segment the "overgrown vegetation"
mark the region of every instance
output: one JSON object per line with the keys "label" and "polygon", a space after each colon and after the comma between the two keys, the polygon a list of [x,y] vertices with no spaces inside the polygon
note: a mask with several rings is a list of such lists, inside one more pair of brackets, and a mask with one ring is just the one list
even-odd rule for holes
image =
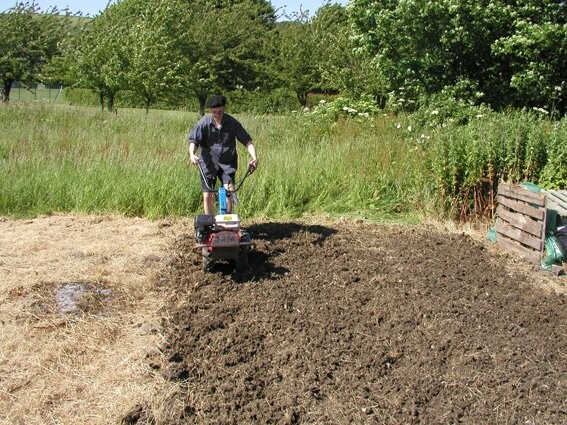
{"label": "overgrown vegetation", "polygon": [[[490,216],[494,205],[494,192],[499,181],[516,182],[528,180],[548,188],[565,189],[567,185],[567,128],[564,121],[550,121],[537,112],[497,113],[463,105],[463,124],[443,116],[442,111],[433,108],[426,113],[407,115],[368,110],[365,101],[347,106],[341,98],[323,103],[313,111],[282,116],[239,114],[241,120],[253,136],[259,150],[261,167],[243,187],[239,212],[248,217],[283,218],[312,213],[404,220],[414,220],[423,215],[443,215],[465,219],[474,215]],[[188,163],[186,134],[198,116],[196,112],[123,110],[117,115],[108,115],[96,109],[64,105],[30,104],[0,108],[0,173],[4,176],[0,191],[0,215],[29,216],[60,211],[107,213],[112,212],[154,218],[168,216],[192,216],[202,209],[198,172]]]}
{"label": "overgrown vegetation", "polygon": [[[400,1],[354,0],[346,7],[336,4],[327,4],[316,11],[314,17],[302,12],[286,21],[280,20],[270,2],[262,0],[221,1],[201,0],[124,0],[114,3],[92,19],[78,19],[41,12],[33,2],[20,3],[0,16],[0,79],[5,103],[13,84],[60,83],[93,91],[102,109],[130,106],[134,101],[148,110],[155,107],[176,109],[196,102],[202,115],[207,96],[216,92],[260,95],[268,99],[275,93],[293,94],[296,109],[308,106],[309,96],[316,93],[339,95],[353,100],[370,99],[377,107],[406,112],[420,110],[439,94],[478,106],[486,105],[495,110],[530,108],[545,109],[553,119],[559,119],[565,114],[567,103],[567,48],[566,3],[553,0],[524,0],[512,6],[505,0],[486,0],[470,3],[454,0]],[[287,102],[265,103],[263,113],[289,106]],[[125,104],[116,104],[122,91],[129,93],[121,98]]]}
{"label": "overgrown vegetation", "polygon": [[[244,213],[274,217],[318,213],[397,217],[441,213],[453,217],[492,216],[497,183],[529,180],[555,190],[567,187],[566,79],[566,2],[525,0],[512,7],[504,0],[467,3],[457,0],[398,1],[354,0],[346,7],[328,3],[312,16],[301,13],[282,23],[269,1],[122,0],[91,19],[71,20],[69,14],[42,13],[33,2],[20,4],[0,15],[0,77],[6,104],[13,82],[28,86],[39,82],[66,83],[65,106],[2,109],[1,165],[8,178],[0,190],[0,212],[18,215],[64,211],[114,211],[151,217],[194,214],[200,206],[196,171],[187,164],[185,139],[188,128],[204,110],[206,97],[218,91],[228,96],[229,112],[240,115],[259,145],[263,166],[248,187]],[[99,104],[101,113],[80,106]]]}

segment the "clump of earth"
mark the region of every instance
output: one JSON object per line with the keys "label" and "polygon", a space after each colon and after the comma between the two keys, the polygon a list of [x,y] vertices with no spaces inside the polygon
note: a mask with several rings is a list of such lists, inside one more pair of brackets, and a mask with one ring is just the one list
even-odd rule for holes
{"label": "clump of earth", "polygon": [[194,239],[189,233],[175,242],[175,257],[159,279],[158,290],[165,291],[170,303],[164,324],[166,364],[152,366],[181,388],[169,401],[180,406],[172,424],[242,424],[247,423],[300,424],[374,424],[493,423],[548,424],[567,423],[567,305],[565,295],[543,290],[522,267],[515,268],[505,256],[498,255],[465,234],[446,234],[429,229],[365,224],[312,225],[293,223],[263,223],[247,227],[257,245],[250,255],[250,268],[239,274],[228,265],[219,265],[211,272],[202,272],[199,256],[192,250]]}

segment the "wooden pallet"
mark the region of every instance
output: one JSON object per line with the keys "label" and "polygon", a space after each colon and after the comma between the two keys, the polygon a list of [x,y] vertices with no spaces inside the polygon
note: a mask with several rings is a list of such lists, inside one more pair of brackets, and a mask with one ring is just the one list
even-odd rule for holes
{"label": "wooden pallet", "polygon": [[535,264],[540,264],[545,245],[545,234],[547,213],[546,202],[547,196],[545,192],[536,193],[528,190],[521,186],[516,186],[500,183],[498,190],[495,230],[497,235],[496,239],[498,244],[508,250],[516,253]]}
{"label": "wooden pallet", "polygon": [[567,220],[567,190],[555,191],[557,190],[549,190],[545,192],[547,196],[546,201],[546,205],[547,209],[554,210],[562,217],[563,221]]}

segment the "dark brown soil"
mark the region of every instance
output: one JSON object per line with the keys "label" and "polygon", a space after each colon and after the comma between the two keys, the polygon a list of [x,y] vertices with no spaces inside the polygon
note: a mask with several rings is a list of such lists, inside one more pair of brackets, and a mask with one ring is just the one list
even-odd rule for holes
{"label": "dark brown soil", "polygon": [[161,371],[183,389],[170,400],[184,407],[172,424],[249,424],[254,423],[295,424],[435,424],[439,423],[510,424],[567,424],[567,303],[564,295],[543,291],[531,282],[531,275],[503,265],[505,258],[491,253],[484,246],[465,235],[444,234],[422,228],[361,224],[305,225],[294,223],[265,223],[247,228],[259,246],[251,253],[249,272],[239,274],[222,265],[208,274],[201,271],[199,257],[193,251],[193,234],[177,240],[177,255],[161,279],[160,289],[168,293],[170,303],[165,323],[167,363]]}

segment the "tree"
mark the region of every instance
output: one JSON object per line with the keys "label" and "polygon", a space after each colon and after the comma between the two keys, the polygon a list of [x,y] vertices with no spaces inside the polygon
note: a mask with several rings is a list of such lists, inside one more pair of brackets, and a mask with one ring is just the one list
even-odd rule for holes
{"label": "tree", "polygon": [[54,7],[46,13],[41,13],[40,9],[29,3],[20,3],[7,12],[0,13],[0,77],[3,103],[9,102],[11,87],[16,82],[32,84],[46,80],[45,68],[51,59],[60,53],[58,46],[66,34],[66,28],[69,23],[69,14],[59,15]]}
{"label": "tree", "polygon": [[129,10],[121,4],[131,5],[133,9],[144,1],[128,0],[118,4],[110,6],[106,11],[84,24],[83,28],[67,46],[66,53],[66,62],[68,71],[67,78],[78,86],[91,89],[98,94],[102,111],[106,103],[108,111],[114,111],[115,98],[118,91],[126,87],[130,60],[127,42],[127,35],[133,19],[136,15],[133,10]]}
{"label": "tree", "polygon": [[508,65],[511,74],[508,81],[509,85],[514,91],[513,103],[517,106],[541,107],[560,116],[564,115],[567,110],[567,45],[567,3],[560,1],[545,1],[541,2],[523,1],[510,10],[513,21],[511,33],[494,41],[492,48],[497,58]]}
{"label": "tree", "polygon": [[206,98],[212,93],[219,91],[228,91],[240,87],[251,90],[261,87],[263,83],[262,78],[267,73],[265,61],[266,43],[275,21],[274,11],[270,3],[262,0],[225,1],[193,0],[188,10],[180,42],[182,51],[180,68],[186,70],[184,91],[197,98],[200,106],[200,114],[204,113]]}
{"label": "tree", "polygon": [[318,82],[319,88],[323,91],[330,91],[335,92],[340,90],[344,83],[341,79],[340,72],[344,67],[348,67],[350,58],[347,51],[350,49],[348,15],[345,8],[338,4],[331,4],[327,3],[316,11],[316,13],[311,22],[316,47],[312,52],[312,59],[317,65],[319,69],[320,81]]}
{"label": "tree", "polygon": [[145,101],[146,110],[158,99],[196,97],[199,101],[201,113],[204,113],[206,99],[211,92],[230,90],[238,86],[250,88],[259,86],[264,59],[265,33],[271,29],[275,20],[273,9],[269,3],[263,0],[218,1],[204,0],[124,0],[109,7],[100,15],[87,24],[81,34],[68,48],[69,79],[76,85],[89,88],[98,93],[103,107],[105,98],[111,110],[116,93],[122,89],[130,89]]}
{"label": "tree", "polygon": [[277,60],[279,75],[288,89],[294,92],[301,106],[304,107],[307,105],[307,98],[309,93],[319,86],[321,79],[320,66],[316,59],[316,55],[318,42],[314,28],[310,21],[303,22],[299,21],[290,21],[279,24],[277,28],[277,42],[279,47],[278,51]]}
{"label": "tree", "polygon": [[180,37],[185,30],[186,23],[185,18],[188,12],[188,3],[183,0],[151,0],[139,2],[141,6],[139,11],[136,11],[134,22],[130,28],[126,42],[129,57],[128,86],[143,99],[147,112],[155,101],[168,95],[174,95],[182,89],[187,73],[187,62],[183,60],[180,43]]}
{"label": "tree", "polygon": [[533,78],[540,78],[539,92],[543,91],[545,98],[549,98],[554,87],[560,87],[565,78],[565,40],[567,35],[565,2],[557,0],[481,0],[474,2],[463,2],[459,0],[353,0],[350,8],[356,42],[361,52],[376,63],[380,72],[386,79],[391,91],[405,94],[413,99],[438,93],[449,87],[459,87],[455,92],[465,93],[469,101],[480,101],[499,107],[513,104],[526,105],[532,102],[541,103],[534,89],[530,95],[528,88],[533,88]]}
{"label": "tree", "polygon": [[365,95],[371,95],[378,103],[383,105],[387,97],[387,85],[371,58],[361,54],[356,50],[352,40],[352,32],[348,10],[339,4],[328,4],[318,9],[312,23],[315,29],[318,44],[316,57],[321,75],[321,87],[327,90],[343,93],[353,98],[358,99]]}
{"label": "tree", "polygon": [[[469,73],[483,69],[482,64],[490,53],[490,44],[484,45],[483,27],[475,24],[477,13],[487,6],[487,0],[464,5],[456,0],[426,1],[387,1],[355,0],[351,10],[357,43],[360,49],[377,64],[381,72],[387,79],[391,90],[405,93],[415,99],[424,94],[436,93],[448,85],[454,84],[458,79],[467,77]],[[472,28],[477,30],[473,37]],[[365,7],[371,9],[366,13]]]}

